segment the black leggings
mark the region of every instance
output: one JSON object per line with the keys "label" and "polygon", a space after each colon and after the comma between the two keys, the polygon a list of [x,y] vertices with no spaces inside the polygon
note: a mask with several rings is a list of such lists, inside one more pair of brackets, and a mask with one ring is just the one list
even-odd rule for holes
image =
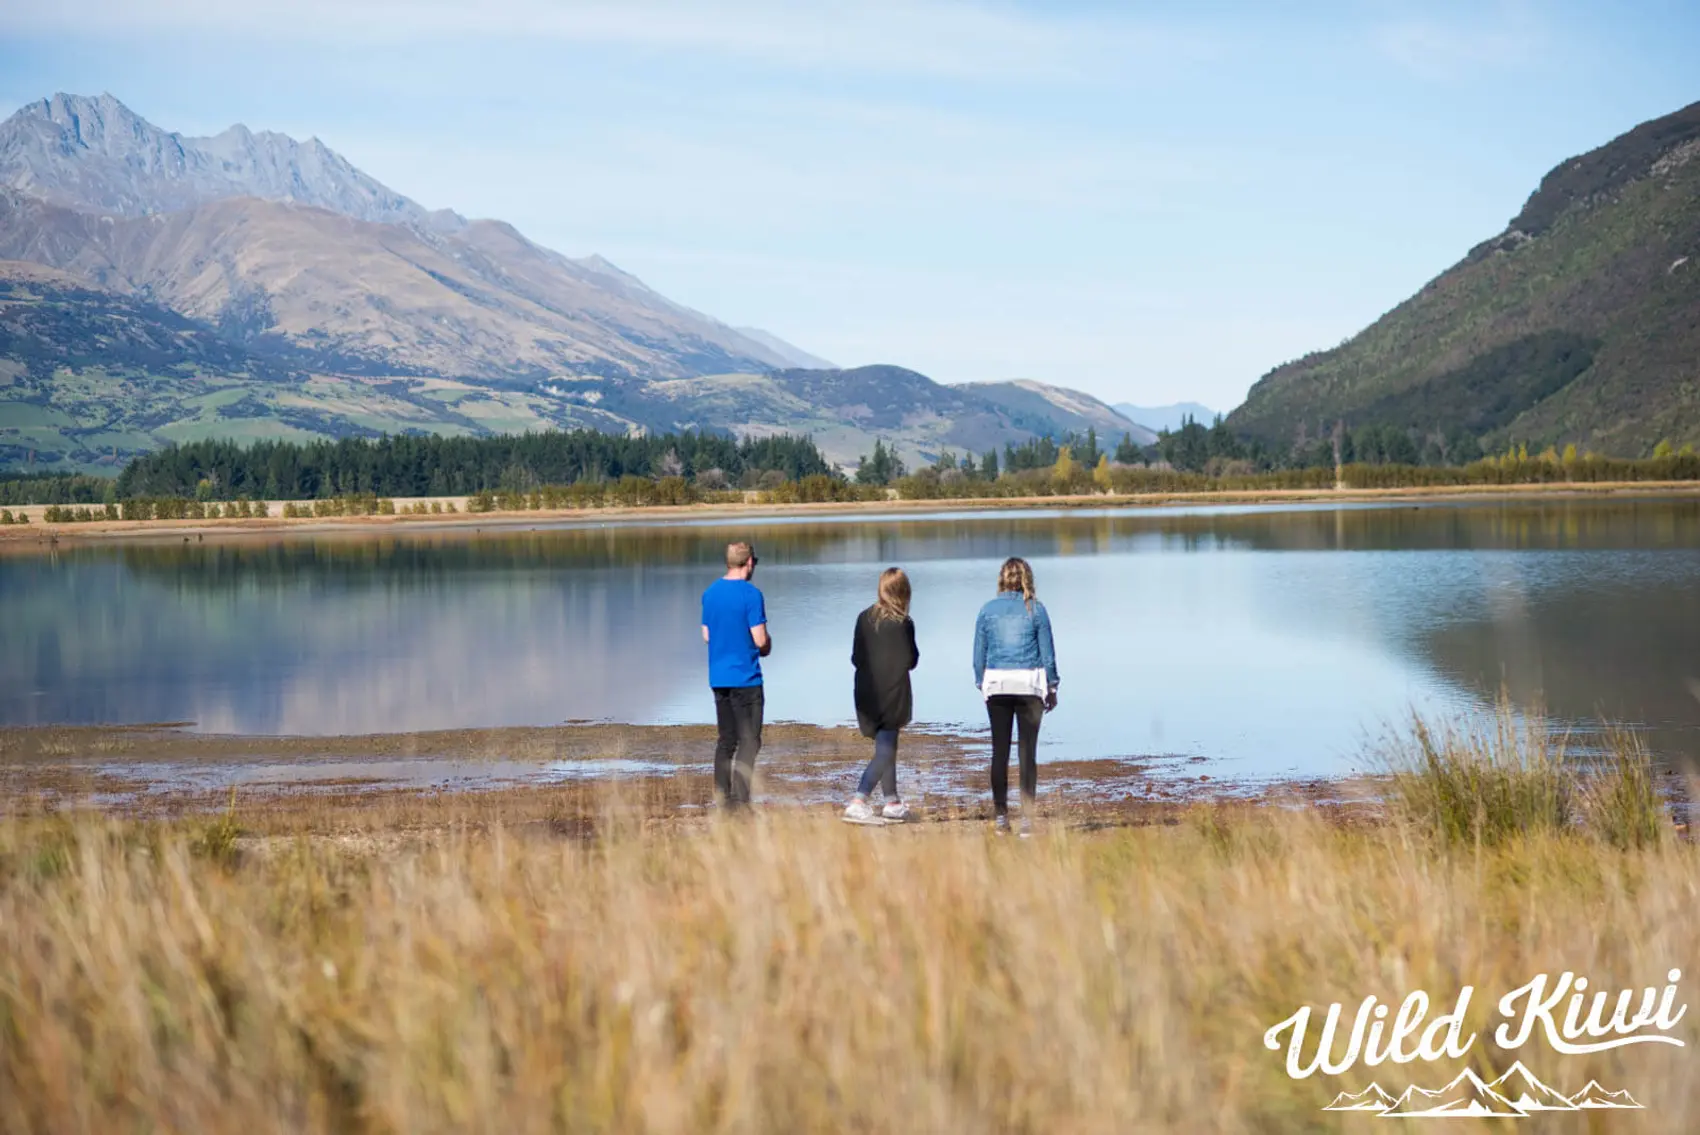
{"label": "black leggings", "polygon": [[1033,696],[995,695],[986,701],[990,721],[992,744],[991,781],[995,810],[999,815],[1007,813],[1008,768],[1013,726],[1019,722],[1020,789],[1025,809],[1036,797],[1037,776],[1036,759],[1037,742],[1044,709],[1042,699]]}

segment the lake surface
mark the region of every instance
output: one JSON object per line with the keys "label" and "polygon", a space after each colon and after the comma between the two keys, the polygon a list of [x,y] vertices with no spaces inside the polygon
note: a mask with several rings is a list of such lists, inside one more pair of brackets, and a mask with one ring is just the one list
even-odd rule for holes
{"label": "lake surface", "polygon": [[1540,697],[1559,724],[1584,729],[1602,717],[1641,726],[1660,755],[1686,762],[1700,753],[1700,501],[1555,501],[1506,503],[954,513],[640,525],[618,523],[325,535],[114,544],[0,559],[0,724],[187,722],[217,733],[344,734],[589,720],[686,724],[713,720],[698,622],[700,591],[717,576],[728,539],[754,539],[776,648],[765,664],[769,721],[851,722],[849,635],[882,567],[897,563],[911,573],[922,662],[915,676],[917,721],[947,731],[985,728],[970,662],[974,620],[1008,554],[1029,558],[1056,629],[1062,704],[1043,726],[1043,758],[1206,756],[1227,776],[1334,775],[1362,766],[1363,747],[1410,713],[1479,710],[1504,686],[1524,705]]}

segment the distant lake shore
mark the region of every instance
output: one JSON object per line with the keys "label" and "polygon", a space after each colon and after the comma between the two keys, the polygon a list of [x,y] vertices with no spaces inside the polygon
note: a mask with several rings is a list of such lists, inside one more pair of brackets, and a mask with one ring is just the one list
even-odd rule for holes
{"label": "distant lake shore", "polygon": [[1120,509],[1132,510],[1186,505],[1259,505],[1473,501],[1610,497],[1685,498],[1700,496],[1700,483],[1690,481],[1644,482],[1579,482],[1323,490],[1237,490],[1194,492],[836,502],[711,504],[467,512],[468,497],[393,498],[398,510],[417,504],[454,505],[454,513],[283,518],[284,501],[267,502],[271,515],[264,519],[101,521],[48,524],[41,517],[48,506],[17,506],[11,511],[28,515],[31,523],[0,527],[0,552],[26,552],[48,545],[169,537],[175,540],[210,536],[331,533],[343,535],[388,535],[400,531],[511,529],[584,521],[640,521],[658,524],[723,520],[804,518],[845,514],[923,516],[932,513]]}

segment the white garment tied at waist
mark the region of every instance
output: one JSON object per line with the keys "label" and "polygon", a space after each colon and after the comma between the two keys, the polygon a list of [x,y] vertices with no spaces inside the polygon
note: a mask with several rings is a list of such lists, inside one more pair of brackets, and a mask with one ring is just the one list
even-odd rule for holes
{"label": "white garment tied at waist", "polygon": [[1048,696],[1048,674],[1044,668],[1028,669],[1001,669],[989,668],[984,671],[981,686],[982,697],[988,699],[993,696],[1031,696],[1043,699]]}

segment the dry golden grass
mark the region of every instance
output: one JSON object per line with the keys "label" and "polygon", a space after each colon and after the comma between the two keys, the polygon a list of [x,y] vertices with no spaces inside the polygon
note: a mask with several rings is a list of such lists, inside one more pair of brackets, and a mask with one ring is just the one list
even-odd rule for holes
{"label": "dry golden grass", "polygon": [[[1424,989],[1443,1004],[1475,985],[1476,1066],[1486,1077],[1518,1057],[1570,1092],[1596,1077],[1648,1105],[1628,1130],[1689,1131],[1700,1096],[1693,1051],[1652,1044],[1581,1059],[1533,1049],[1505,1055],[1488,1042],[1495,999],[1544,970],[1586,972],[1597,988],[1660,985],[1700,939],[1700,859],[1675,839],[1628,851],[1578,829],[1465,847],[1404,823],[1339,827],[1309,809],[1196,810],[1177,824],[1088,832],[1053,825],[1031,841],[993,838],[982,822],[936,823],[880,831],[846,826],[826,812],[784,808],[746,822],[646,825],[611,803],[588,823],[449,823],[402,843],[327,816],[237,836],[224,816],[158,821],[19,815],[0,824],[0,1130],[369,1131],[1237,1131],[1374,1130],[1378,1120],[1319,1111],[1338,1089],[1440,1085],[1457,1069],[1384,1066],[1335,1080],[1290,1081],[1262,1033],[1298,1007]],[[1543,1131],[1615,1130],[1622,1113],[1544,1116]],[[1692,1045],[1700,1016],[1689,1014],[1678,1029]]]}

